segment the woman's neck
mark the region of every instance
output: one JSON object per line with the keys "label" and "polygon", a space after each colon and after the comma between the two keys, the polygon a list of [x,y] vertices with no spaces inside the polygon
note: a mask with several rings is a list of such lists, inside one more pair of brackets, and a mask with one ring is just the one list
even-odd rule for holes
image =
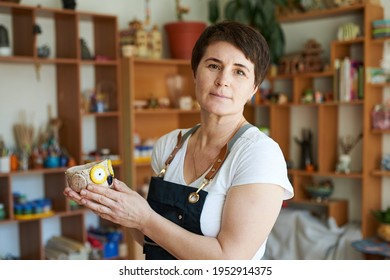
{"label": "woman's neck", "polygon": [[228,141],[234,134],[243,124],[247,122],[245,118],[241,114],[239,117],[233,118],[229,120],[223,119],[210,118],[204,119],[202,117],[201,126],[197,134],[199,144],[198,148],[202,149],[206,147],[213,147],[220,148],[228,142]]}

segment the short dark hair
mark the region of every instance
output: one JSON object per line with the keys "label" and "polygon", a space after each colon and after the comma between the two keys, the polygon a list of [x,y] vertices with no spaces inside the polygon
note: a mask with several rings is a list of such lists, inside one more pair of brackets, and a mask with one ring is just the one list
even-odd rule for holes
{"label": "short dark hair", "polygon": [[260,32],[248,25],[233,21],[224,21],[209,26],[205,29],[196,42],[192,52],[191,65],[194,76],[198,66],[208,46],[215,42],[221,41],[230,43],[242,51],[246,58],[254,64],[255,81],[254,82],[255,86],[259,86],[264,79],[267,73],[268,67],[270,63],[270,53],[268,44]]}

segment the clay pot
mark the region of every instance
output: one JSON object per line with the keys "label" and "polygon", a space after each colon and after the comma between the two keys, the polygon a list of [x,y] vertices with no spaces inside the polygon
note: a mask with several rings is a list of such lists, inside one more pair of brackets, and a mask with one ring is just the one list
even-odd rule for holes
{"label": "clay pot", "polygon": [[378,228],[377,231],[378,236],[382,239],[387,242],[390,242],[390,224],[387,224],[381,223]]}
{"label": "clay pot", "polygon": [[206,27],[206,24],[202,22],[190,21],[180,21],[168,23],[164,26],[167,36],[169,47],[171,57],[177,59],[190,59],[192,54],[192,50],[197,40]]}

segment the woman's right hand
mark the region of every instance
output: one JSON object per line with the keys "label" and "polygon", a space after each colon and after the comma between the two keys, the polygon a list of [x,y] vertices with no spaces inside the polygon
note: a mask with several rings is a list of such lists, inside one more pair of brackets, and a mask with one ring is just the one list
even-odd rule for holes
{"label": "woman's right hand", "polygon": [[123,182],[117,179],[114,179],[113,186],[109,188],[102,186],[90,184],[78,194],[68,191],[67,194],[78,203],[88,208],[101,217],[126,227],[138,229],[141,232],[149,217],[152,215],[153,211],[145,199],[139,194],[131,189]]}

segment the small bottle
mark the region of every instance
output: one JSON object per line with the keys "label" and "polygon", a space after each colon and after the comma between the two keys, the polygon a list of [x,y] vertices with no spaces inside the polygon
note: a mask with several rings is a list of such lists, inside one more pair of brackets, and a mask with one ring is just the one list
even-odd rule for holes
{"label": "small bottle", "polygon": [[4,204],[2,203],[0,203],[0,220],[4,220],[6,216],[6,214],[4,208]]}

